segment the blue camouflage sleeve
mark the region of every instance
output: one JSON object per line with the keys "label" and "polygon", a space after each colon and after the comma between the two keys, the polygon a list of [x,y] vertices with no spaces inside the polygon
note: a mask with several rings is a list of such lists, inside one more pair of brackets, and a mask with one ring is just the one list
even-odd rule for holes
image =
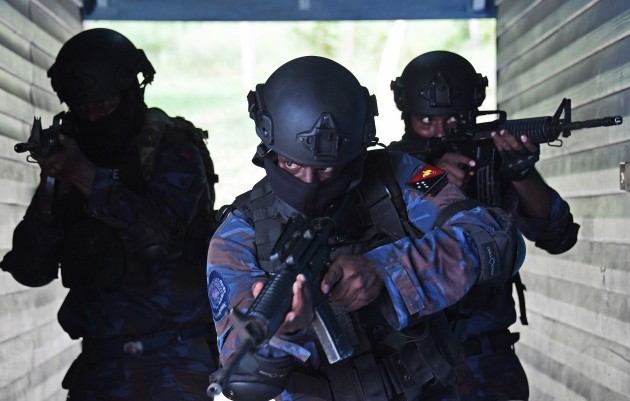
{"label": "blue camouflage sleeve", "polygon": [[407,326],[413,318],[430,314],[446,308],[462,298],[479,277],[480,263],[476,248],[465,230],[455,224],[467,223],[491,231],[499,227],[493,216],[483,208],[476,208],[459,212],[450,217],[441,227],[433,228],[435,221],[441,210],[453,203],[467,198],[458,188],[451,184],[446,184],[437,194],[425,195],[405,184],[425,165],[416,159],[404,154],[397,154],[392,161],[406,202],[409,220],[424,234],[418,238],[407,237],[390,244],[377,247],[364,255],[375,264],[383,279],[388,296],[381,306],[384,314],[394,328],[401,329]]}
{"label": "blue camouflage sleeve", "polygon": [[253,302],[252,286],[256,282],[265,279],[265,272],[258,266],[255,249],[254,236],[254,229],[245,219],[243,214],[235,209],[219,227],[215,233],[210,243],[207,262],[207,277],[208,295],[212,309],[218,340],[218,345],[220,352],[221,363],[225,363],[237,346],[235,335],[229,336],[234,324],[229,312],[234,307],[244,312]]}

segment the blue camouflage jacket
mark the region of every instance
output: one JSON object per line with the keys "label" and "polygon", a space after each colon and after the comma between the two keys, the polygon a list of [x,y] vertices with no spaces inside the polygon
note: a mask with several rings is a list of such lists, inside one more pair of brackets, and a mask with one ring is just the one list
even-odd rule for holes
{"label": "blue camouflage jacket", "polygon": [[[408,155],[392,151],[392,165],[406,204],[409,220],[424,235],[416,238],[406,237],[395,242],[373,248],[364,254],[376,265],[384,281],[387,296],[379,298],[377,306],[392,327],[398,331],[404,328],[415,318],[439,311],[460,300],[476,281],[480,273],[480,263],[478,253],[469,235],[458,224],[470,224],[491,232],[500,228],[494,217],[484,208],[477,207],[471,210],[460,211],[450,217],[439,227],[434,227],[437,216],[448,205],[467,198],[460,190],[449,183],[437,193],[429,196],[407,185],[420,174],[425,174],[431,167]],[[252,285],[266,277],[257,260],[253,227],[241,211],[235,209],[219,227],[211,241],[208,254],[207,273],[208,295],[211,302],[222,364],[228,360],[239,344],[233,329],[234,322],[229,312],[233,308],[245,311],[252,304]],[[275,356],[287,355],[273,350]]]}

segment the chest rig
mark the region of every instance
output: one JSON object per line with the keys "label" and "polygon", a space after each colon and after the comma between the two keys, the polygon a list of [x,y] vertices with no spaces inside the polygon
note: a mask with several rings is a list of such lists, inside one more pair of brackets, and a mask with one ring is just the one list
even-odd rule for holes
{"label": "chest rig", "polygon": [[[324,360],[318,370],[317,378],[306,369],[297,368],[288,387],[289,391],[312,394],[331,401],[380,401],[387,400],[406,401],[419,400],[422,394],[448,391],[454,384],[452,365],[455,358],[453,346],[447,339],[451,337],[446,316],[441,313],[419,319],[402,332],[393,330],[382,315],[374,306],[369,305],[359,310],[347,313],[340,311],[338,318],[345,328],[355,350],[354,356],[341,364],[330,365]],[[343,240],[331,257],[339,253],[362,253],[381,245],[393,242],[407,236],[417,237],[422,235],[408,220],[402,192],[392,169],[388,152],[384,150],[369,151],[365,164],[362,183],[351,193],[345,196],[354,196],[357,202],[340,226],[344,227]],[[238,197],[232,207],[237,208],[246,214],[255,228],[255,243],[260,266],[270,274],[274,273],[274,267],[269,259],[272,250],[289,218],[298,212],[276,197],[267,181],[263,179],[250,191]],[[326,379],[322,384],[322,371]]]}

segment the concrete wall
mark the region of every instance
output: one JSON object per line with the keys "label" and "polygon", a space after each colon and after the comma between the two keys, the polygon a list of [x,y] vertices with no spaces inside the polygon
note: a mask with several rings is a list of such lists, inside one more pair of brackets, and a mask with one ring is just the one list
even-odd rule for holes
{"label": "concrete wall", "polygon": [[533,400],[630,400],[630,234],[630,193],[620,190],[620,163],[630,159],[630,2],[613,0],[539,0],[533,1],[497,0],[498,106],[508,112],[508,118],[522,118],[553,115],[563,97],[572,99],[574,121],[619,114],[627,121],[619,127],[574,131],[561,148],[542,145],[539,169],[545,178],[570,204],[574,217],[581,226],[578,243],[571,251],[559,256],[552,256],[528,243],[528,255],[521,275],[528,289],[526,296],[530,326],[517,328],[523,333],[516,349],[525,365],[530,381]]}
{"label": "concrete wall", "polygon": [[[29,135],[34,116],[41,116],[45,128],[52,124],[52,116],[62,109],[50,85],[46,72],[62,44],[82,28],[78,3],[71,0],[0,0],[0,259],[10,249],[13,230],[23,216],[39,179],[39,168],[25,160],[25,154],[19,155],[12,151],[15,143],[25,141]],[[65,393],[59,385],[67,368],[79,351],[78,347],[57,324],[57,311],[67,291],[58,282],[36,290],[17,284],[9,274],[0,271],[0,399],[4,401],[19,400],[65,400]]]}

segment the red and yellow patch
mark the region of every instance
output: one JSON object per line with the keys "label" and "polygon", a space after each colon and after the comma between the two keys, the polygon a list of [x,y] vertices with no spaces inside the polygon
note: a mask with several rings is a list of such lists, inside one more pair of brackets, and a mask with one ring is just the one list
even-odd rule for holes
{"label": "red and yellow patch", "polygon": [[447,172],[439,168],[427,165],[415,174],[407,184],[408,188],[414,189],[426,195],[433,195],[436,193],[448,182],[447,177]]}

